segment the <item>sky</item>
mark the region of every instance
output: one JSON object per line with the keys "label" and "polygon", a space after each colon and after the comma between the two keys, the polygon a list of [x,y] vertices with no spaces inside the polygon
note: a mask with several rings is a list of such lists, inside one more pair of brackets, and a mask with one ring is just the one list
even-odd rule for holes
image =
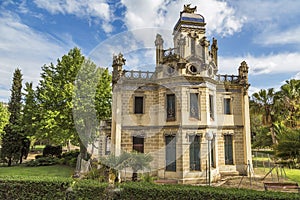
{"label": "sky", "polygon": [[278,88],[287,80],[293,78],[300,79],[300,14],[299,10],[300,1],[292,0],[193,0],[186,1],[182,0],[68,0],[0,0],[0,102],[8,102],[10,94],[13,73],[16,68],[20,68],[23,74],[23,83],[32,82],[37,86],[40,76],[42,66],[54,63],[71,49],[75,47],[80,48],[83,54],[95,62],[98,66],[111,68],[112,55],[122,52],[127,61],[124,69],[145,70],[153,71],[155,47],[154,42],[156,33],[162,34],[165,42],[164,48],[172,47],[172,30],[179,17],[184,4],[191,4],[197,7],[197,12],[205,17],[207,38],[211,41],[214,36],[218,41],[218,62],[220,74],[236,74],[241,62],[245,60],[249,67],[250,94],[261,89]]}

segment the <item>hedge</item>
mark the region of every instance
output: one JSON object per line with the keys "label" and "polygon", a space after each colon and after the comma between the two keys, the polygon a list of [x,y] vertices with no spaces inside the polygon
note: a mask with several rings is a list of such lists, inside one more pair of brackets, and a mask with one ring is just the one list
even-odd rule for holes
{"label": "hedge", "polygon": [[211,199],[223,199],[230,200],[237,199],[241,200],[246,199],[271,200],[296,199],[300,199],[300,194],[296,193],[270,192],[241,189],[198,186],[182,185],[160,185],[142,182],[130,183],[122,183],[119,189],[110,188],[107,184],[91,180],[81,180],[77,182],[70,178],[28,177],[8,177],[0,176],[0,199],[64,199],[68,200],[87,199],[125,199],[123,200],[153,199],[157,200],[164,199],[179,199],[183,200],[188,199],[202,199],[206,200]]}
{"label": "hedge", "polygon": [[34,200],[63,199],[106,199],[105,191],[108,185],[104,183],[101,184],[95,181],[89,180],[81,180],[76,182],[71,178],[66,178],[32,177],[22,177],[16,176],[12,177],[4,176],[0,176],[0,199],[24,199],[29,200],[36,199]]}
{"label": "hedge", "polygon": [[238,200],[247,200],[251,199],[260,200],[273,200],[300,199],[300,194],[296,193],[277,192],[267,191],[260,191],[244,189],[230,188],[211,187],[205,186],[177,185],[160,185],[148,183],[127,183],[122,185],[121,184],[122,190],[120,199],[129,200],[135,199],[144,200],[154,199],[158,200],[163,199],[173,199],[188,200],[197,199],[202,200],[215,199]]}

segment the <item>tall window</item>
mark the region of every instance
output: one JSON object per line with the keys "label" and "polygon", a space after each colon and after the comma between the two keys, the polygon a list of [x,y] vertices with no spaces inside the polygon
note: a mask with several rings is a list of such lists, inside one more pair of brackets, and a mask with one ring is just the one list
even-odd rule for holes
{"label": "tall window", "polygon": [[168,121],[172,121],[176,119],[176,114],[175,99],[175,94],[167,94],[167,106],[166,110],[167,114],[167,119]]}
{"label": "tall window", "polygon": [[107,136],[106,135],[105,148],[105,155],[109,155],[111,151],[111,138]]}
{"label": "tall window", "polygon": [[137,114],[141,114],[145,113],[143,112],[144,104],[143,106],[144,102],[144,97],[140,96],[135,96],[134,101],[134,113]]}
{"label": "tall window", "polygon": [[176,137],[174,136],[165,136],[166,152],[166,171],[176,171]]}
{"label": "tall window", "polygon": [[225,154],[225,164],[228,165],[234,164],[233,163],[233,152],[232,139],[232,135],[224,135],[224,141],[225,145],[224,143],[225,151],[224,150]]}
{"label": "tall window", "polygon": [[198,95],[199,97],[198,93],[190,93],[190,117],[192,117],[198,119],[199,119],[199,104]]}
{"label": "tall window", "polygon": [[214,119],[214,102],[213,95],[209,95],[209,102],[210,116],[211,119]]}
{"label": "tall window", "polygon": [[195,55],[195,38],[191,38],[191,54],[194,55]]}
{"label": "tall window", "polygon": [[224,114],[231,114],[231,99],[229,98],[224,98]]}
{"label": "tall window", "polygon": [[194,171],[195,170],[200,170],[200,136],[196,135],[194,136],[189,136],[190,146],[190,170]]}
{"label": "tall window", "polygon": [[211,159],[211,166],[214,167],[215,167],[215,135],[211,141],[211,155],[210,153]]}
{"label": "tall window", "polygon": [[133,140],[133,150],[140,153],[144,153],[144,138],[142,137],[135,137],[134,135]]}

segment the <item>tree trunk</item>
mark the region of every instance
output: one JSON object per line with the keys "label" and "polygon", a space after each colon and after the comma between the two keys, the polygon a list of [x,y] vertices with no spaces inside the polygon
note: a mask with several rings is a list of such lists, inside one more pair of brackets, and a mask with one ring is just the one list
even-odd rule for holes
{"label": "tree trunk", "polygon": [[271,135],[273,144],[278,144],[278,143],[274,129],[273,124],[270,128]]}
{"label": "tree trunk", "polygon": [[22,164],[23,157],[23,153],[21,151],[20,159],[19,160],[20,162],[18,163]]}
{"label": "tree trunk", "polygon": [[70,152],[71,151],[70,147],[71,149],[70,145],[71,146],[70,140],[68,140],[67,145],[67,151]]}
{"label": "tree trunk", "polygon": [[12,158],[9,158],[8,163],[8,167],[10,167],[12,162]]}
{"label": "tree trunk", "polygon": [[81,158],[85,160],[88,160],[87,147],[85,146],[88,146],[81,141],[80,142],[80,150]]}
{"label": "tree trunk", "polygon": [[137,179],[138,175],[136,171],[134,169],[132,176],[132,181],[135,181],[133,182],[137,181]]}

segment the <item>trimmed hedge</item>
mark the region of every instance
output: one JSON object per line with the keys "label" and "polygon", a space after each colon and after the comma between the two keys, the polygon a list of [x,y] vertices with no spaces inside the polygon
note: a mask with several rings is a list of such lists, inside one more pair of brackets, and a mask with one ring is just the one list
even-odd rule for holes
{"label": "trimmed hedge", "polygon": [[88,180],[82,180],[76,183],[71,178],[67,178],[31,177],[26,178],[19,176],[12,177],[8,177],[0,176],[0,199],[23,199],[29,200],[36,199],[34,200],[45,199],[73,199],[106,199],[105,190],[108,185],[103,183],[101,184],[97,182]]}
{"label": "trimmed hedge", "polygon": [[197,199],[202,200],[215,199],[238,200],[247,200],[251,199],[260,200],[282,200],[293,199],[297,200],[300,198],[300,194],[295,193],[291,193],[264,191],[249,190],[245,189],[227,188],[214,187],[202,186],[180,185],[160,185],[148,183],[127,183],[120,186],[124,189],[121,193],[120,199],[126,199],[130,200],[135,199],[143,200],[156,199],[173,199],[188,200]]}
{"label": "trimmed hedge", "polygon": [[240,200],[247,199],[270,200],[299,199],[300,194],[294,193],[270,192],[241,189],[212,187],[183,185],[160,185],[142,182],[130,183],[124,183],[120,185],[121,190],[111,188],[106,184],[91,180],[81,180],[77,182],[70,178],[26,177],[8,177],[0,176],[0,199],[65,199],[69,200],[84,199],[122,199],[127,200],[160,199],[179,199],[183,200],[188,199],[202,199],[206,200],[211,199],[222,199],[231,200],[236,199]]}

